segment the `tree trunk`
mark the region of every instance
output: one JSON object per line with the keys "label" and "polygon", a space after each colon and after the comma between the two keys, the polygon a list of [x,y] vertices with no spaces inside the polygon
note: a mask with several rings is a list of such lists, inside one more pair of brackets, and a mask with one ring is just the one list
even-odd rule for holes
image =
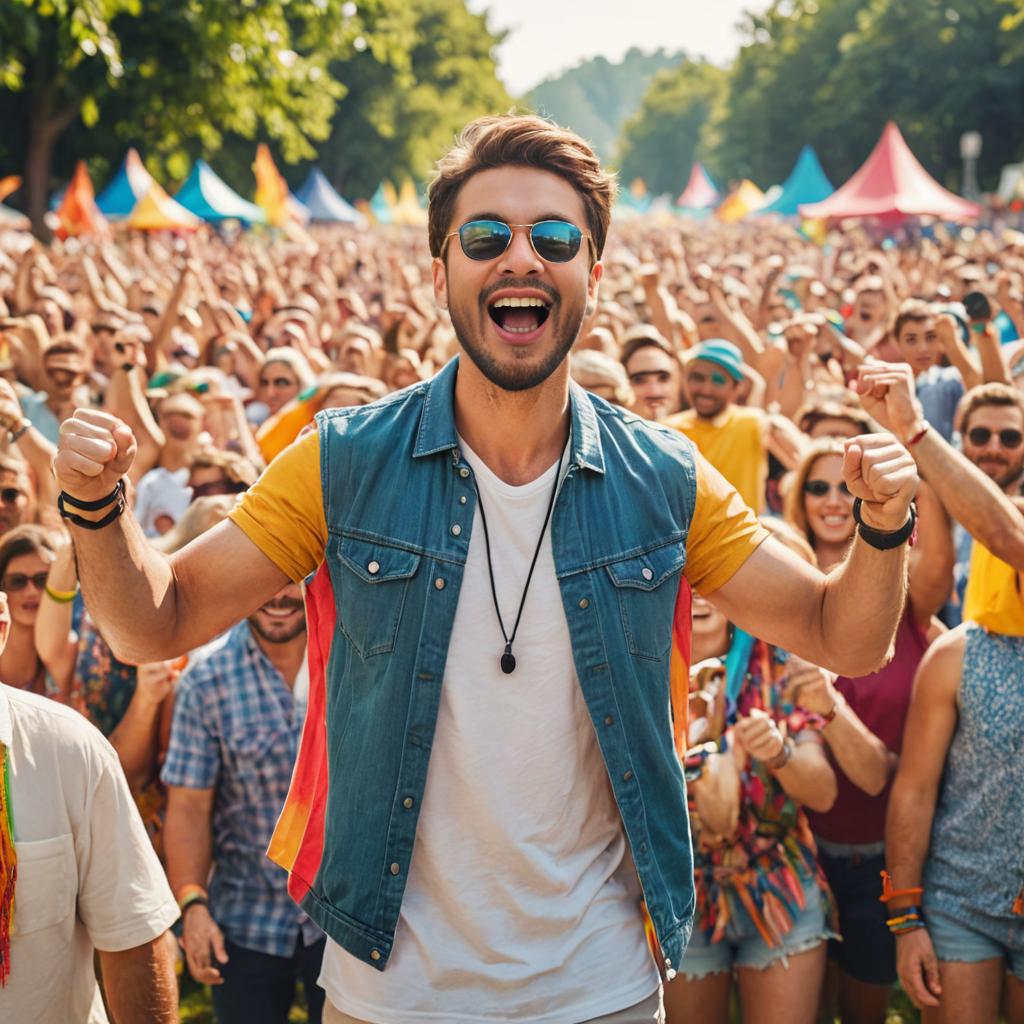
{"label": "tree trunk", "polygon": [[51,234],[44,221],[48,205],[52,152],[54,138],[40,103],[32,102],[29,123],[29,134],[24,175],[27,211],[31,221],[33,233],[42,240],[48,241]]}

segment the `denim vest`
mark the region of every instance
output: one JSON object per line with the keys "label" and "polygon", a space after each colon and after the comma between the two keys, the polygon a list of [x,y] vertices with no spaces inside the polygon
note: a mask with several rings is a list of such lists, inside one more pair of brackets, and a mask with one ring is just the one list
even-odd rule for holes
{"label": "denim vest", "polygon": [[[438,711],[449,641],[467,557],[476,500],[471,471],[459,450],[452,405],[458,361],[454,359],[434,378],[364,407],[331,410],[318,415],[324,509],[328,531],[326,555],[337,621],[326,669],[326,752],[329,780],[320,866],[301,902],[306,913],[350,954],[383,970],[391,953],[414,843]],[[673,745],[669,685],[673,614],[696,497],[696,472],[692,444],[681,435],[625,413],[571,385],[572,457],[551,520],[553,555],[579,683],[595,730],[666,969],[675,971],[688,941],[694,907],[693,872],[684,781]]]}

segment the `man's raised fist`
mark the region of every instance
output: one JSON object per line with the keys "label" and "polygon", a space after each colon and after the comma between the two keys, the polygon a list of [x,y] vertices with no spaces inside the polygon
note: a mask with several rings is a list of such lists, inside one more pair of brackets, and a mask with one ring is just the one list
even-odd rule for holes
{"label": "man's raised fist", "polygon": [[113,491],[119,479],[127,473],[135,458],[137,446],[133,433],[123,421],[107,413],[91,409],[77,409],[73,415],[61,424],[57,455],[54,464],[55,475],[62,490],[73,497],[83,501],[97,501]]}

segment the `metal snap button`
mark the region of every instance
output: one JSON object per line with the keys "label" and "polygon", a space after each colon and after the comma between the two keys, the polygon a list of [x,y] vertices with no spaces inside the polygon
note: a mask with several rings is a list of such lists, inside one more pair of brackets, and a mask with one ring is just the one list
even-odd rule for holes
{"label": "metal snap button", "polygon": [[653,572],[649,567],[644,567],[641,573],[644,579],[648,581],[652,580],[653,576]]}
{"label": "metal snap button", "polygon": [[459,497],[459,503],[463,505],[467,504],[467,496],[463,495]]}
{"label": "metal snap button", "polygon": [[403,801],[403,807],[406,809],[411,809],[414,805],[414,801],[412,797],[406,797]]}
{"label": "metal snap button", "polygon": [[446,584],[444,578],[438,578],[434,580],[434,585],[437,590],[443,590]]}
{"label": "metal snap button", "polygon": [[378,949],[372,949],[370,955],[371,959],[375,961],[379,961],[382,955]]}
{"label": "metal snap button", "polygon": [[610,714],[605,716],[604,720],[605,726],[610,726],[614,724],[614,717]]}
{"label": "metal snap button", "polygon": [[465,479],[470,476],[470,471],[467,467],[462,467],[459,472],[461,478]]}
{"label": "metal snap button", "polygon": [[623,781],[627,782],[633,780],[633,773],[631,770],[627,770],[623,775]]}
{"label": "metal snap button", "polygon": [[586,610],[589,606],[589,599],[583,597],[579,602],[579,608]]}
{"label": "metal snap button", "polygon": [[390,866],[390,872],[393,876],[397,876],[400,872],[400,865],[397,863],[392,863]]}
{"label": "metal snap button", "polygon": [[380,565],[378,561],[374,560],[369,562],[367,566],[367,571],[371,574],[377,574],[380,569]]}
{"label": "metal snap button", "polygon": [[451,526],[451,534],[457,537],[461,534],[462,530],[461,526],[457,522]]}

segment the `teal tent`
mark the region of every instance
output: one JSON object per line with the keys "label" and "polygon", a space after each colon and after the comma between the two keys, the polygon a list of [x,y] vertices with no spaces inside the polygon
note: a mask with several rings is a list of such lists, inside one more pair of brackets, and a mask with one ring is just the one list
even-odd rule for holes
{"label": "teal tent", "polygon": [[130,148],[127,153],[117,173],[96,200],[98,208],[110,220],[120,220],[129,217],[136,205],[150,190],[155,181],[144,166],[136,149]]}
{"label": "teal tent", "polygon": [[774,200],[758,210],[758,215],[773,213],[785,216],[799,216],[799,205],[819,202],[831,196],[835,190],[822,168],[814,148],[809,145],[804,145],[790,174],[783,184],[781,192]]}
{"label": "teal tent", "polygon": [[314,167],[310,172],[305,182],[296,193],[296,197],[309,212],[309,219],[314,222],[361,223],[366,219],[338,193],[324,174],[318,167]]}
{"label": "teal tent", "polygon": [[249,224],[266,222],[266,215],[260,207],[246,200],[236,193],[221,179],[204,160],[198,159],[190,174],[174,197],[179,204],[206,221],[215,222],[227,220],[238,220]]}

